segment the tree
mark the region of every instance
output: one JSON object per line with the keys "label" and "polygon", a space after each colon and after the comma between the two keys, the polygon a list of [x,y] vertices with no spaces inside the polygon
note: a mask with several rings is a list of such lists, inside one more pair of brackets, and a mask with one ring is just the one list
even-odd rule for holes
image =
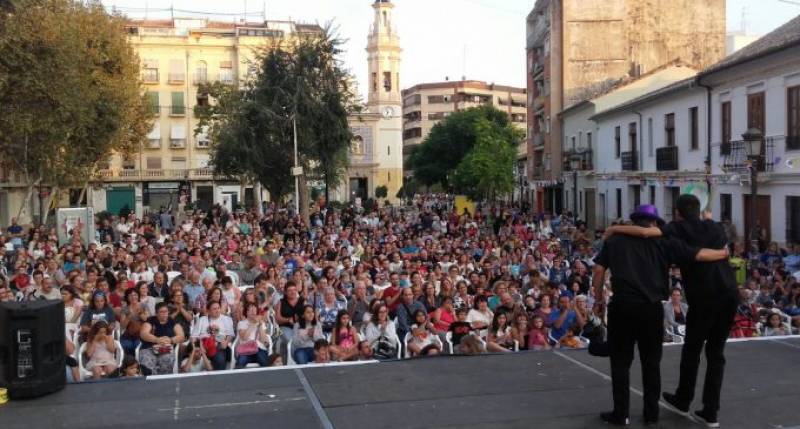
{"label": "tree", "polygon": [[375,198],[377,199],[386,198],[388,194],[388,190],[387,186],[383,185],[375,188],[374,192],[375,194]]}
{"label": "tree", "polygon": [[[409,156],[407,168],[414,170],[414,181],[429,187],[439,183],[446,189],[454,187],[457,192],[468,193],[476,192],[467,178],[477,180],[482,178],[470,174],[472,168],[479,165],[487,167],[480,162],[482,153],[478,154],[462,166],[462,162],[472,153],[479,140],[485,140],[484,145],[499,150],[499,154],[506,154],[506,146],[514,151],[522,136],[521,132],[514,127],[509,119],[508,114],[491,106],[481,106],[454,113],[433,127],[427,137]],[[507,172],[503,169],[501,178],[504,183],[508,176],[513,182],[513,162]],[[506,163],[496,163],[496,167],[505,169]],[[460,180],[454,181],[458,172]]]}
{"label": "tree", "polygon": [[107,14],[99,1],[77,2],[67,0],[17,0],[0,15],[0,159],[7,160],[11,167],[21,173],[27,185],[27,194],[17,217],[25,215],[35,187],[48,184],[53,186],[47,206],[62,187],[86,183],[99,163],[110,156],[113,151],[128,153],[144,139],[150,125],[139,77],[138,60],[125,35],[124,20],[121,16]]}
{"label": "tree", "polygon": [[477,141],[474,147],[461,161],[455,170],[453,176],[453,181],[457,190],[475,200],[493,198],[512,191],[514,184],[513,170],[516,157],[516,147],[508,144],[501,132],[486,119],[481,119],[475,124]]}
{"label": "tree", "polygon": [[288,40],[278,40],[261,51],[257,57],[258,72],[239,89],[217,83],[201,87],[214,101],[211,105],[197,110],[200,118],[198,129],[207,126],[212,143],[211,162],[218,174],[248,178],[262,183],[276,201],[282,199],[294,187],[290,170],[293,165],[294,121],[297,125],[298,161],[304,172],[299,178],[302,216],[307,219],[308,201],[307,178],[323,180],[326,185],[326,200],[329,185],[339,182],[347,166],[351,135],[347,121],[353,96],[348,84],[349,78],[338,60],[341,42],[328,28],[317,33],[303,34]]}

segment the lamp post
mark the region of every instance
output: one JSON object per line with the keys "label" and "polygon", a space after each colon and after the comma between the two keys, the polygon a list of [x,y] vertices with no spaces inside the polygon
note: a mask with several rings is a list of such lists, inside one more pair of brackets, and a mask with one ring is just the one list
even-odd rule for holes
{"label": "lamp post", "polygon": [[750,171],[751,191],[749,212],[750,222],[750,229],[751,251],[758,252],[758,241],[759,233],[757,230],[757,215],[758,179],[758,168],[760,164],[761,158],[763,139],[763,132],[757,128],[749,128],[742,136],[748,152],[749,167]]}
{"label": "lamp post", "polygon": [[578,218],[578,172],[581,166],[582,157],[576,153],[571,156],[570,159],[571,168],[573,173],[573,216],[576,221]]}

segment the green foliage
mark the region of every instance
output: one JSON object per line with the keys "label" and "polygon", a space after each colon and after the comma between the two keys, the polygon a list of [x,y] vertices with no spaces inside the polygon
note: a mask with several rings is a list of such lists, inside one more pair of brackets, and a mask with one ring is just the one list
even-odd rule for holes
{"label": "green foliage", "polygon": [[457,192],[465,194],[474,200],[492,198],[512,191],[514,184],[513,170],[516,157],[516,149],[505,140],[503,134],[486,119],[481,119],[475,124],[477,140],[475,146],[461,161],[455,170],[453,176],[453,181]]}
{"label": "green foliage", "polygon": [[384,185],[375,188],[375,196],[377,199],[386,198],[388,194],[388,187]]}
{"label": "green foliage", "polygon": [[151,125],[139,78],[138,60],[125,35],[123,17],[107,14],[98,1],[78,2],[67,0],[16,0],[12,6],[14,13],[0,13],[0,159],[8,160],[12,167],[23,174],[29,186],[39,183],[63,186],[83,184],[88,179],[99,162],[108,158],[112,151],[129,152],[144,139]]}
{"label": "green foliage", "polygon": [[197,110],[199,121],[197,132],[207,125],[211,144],[211,162],[217,174],[258,181],[266,187],[274,200],[279,200],[293,188],[293,179],[289,169],[294,165],[293,156],[294,137],[292,119],[297,121],[298,163],[304,167],[305,177],[301,177],[303,187],[306,178],[323,180],[327,184],[338,184],[347,166],[351,136],[347,120],[348,106],[352,104],[353,94],[348,85],[349,78],[338,59],[342,42],[328,28],[319,34],[307,34],[290,39],[281,39],[266,47],[258,54],[258,72],[240,89],[218,83],[202,86],[200,90],[210,95],[213,101],[210,106]]}
{"label": "green foliage", "polygon": [[509,119],[508,114],[491,106],[482,106],[454,113],[433,127],[423,143],[410,154],[407,167],[414,170],[414,177],[421,184],[429,186],[439,183],[445,188],[450,188],[452,175],[463,159],[475,147],[478,137],[478,131],[475,126],[479,121],[484,120],[488,122],[495,135],[510,146],[514,146],[522,137],[520,132],[514,128]]}

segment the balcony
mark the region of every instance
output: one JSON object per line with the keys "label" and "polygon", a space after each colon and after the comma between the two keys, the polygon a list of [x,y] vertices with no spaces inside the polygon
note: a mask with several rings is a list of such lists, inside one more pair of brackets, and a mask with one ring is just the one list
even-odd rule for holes
{"label": "balcony", "polygon": [[170,116],[183,116],[185,115],[185,111],[186,109],[184,105],[172,105],[170,109]]}
{"label": "balcony", "polygon": [[578,151],[570,150],[564,152],[562,157],[563,161],[563,171],[568,172],[573,171],[571,164],[571,159],[573,155],[577,155],[580,159],[580,167],[577,169],[580,171],[586,171],[593,170],[593,152],[588,149],[579,149]]}
{"label": "balcony", "polygon": [[621,167],[622,171],[638,171],[637,153],[636,151],[621,152]]}
{"label": "balcony", "polygon": [[144,69],[141,74],[142,82],[146,84],[159,84],[159,74],[158,69]]}
{"label": "balcony", "polygon": [[170,148],[175,149],[180,149],[185,148],[186,144],[186,140],[184,139],[170,139]]}
{"label": "balcony", "polygon": [[[728,143],[723,143],[720,148],[722,163],[722,169],[728,172],[732,172],[745,173],[749,171],[749,166],[747,142],[740,140],[738,141],[732,141]],[[764,144],[762,156],[758,166],[758,172],[772,172],[774,168],[774,148],[776,140],[782,139],[785,137],[767,137]]]}
{"label": "balcony", "polygon": [[532,141],[533,147],[539,147],[544,145],[544,134],[540,132],[535,132],[533,135]]}
{"label": "balcony", "polygon": [[161,141],[162,140],[153,138],[154,139],[148,139],[147,148],[150,149],[160,149],[161,145]]}
{"label": "balcony", "polygon": [[678,155],[678,146],[666,146],[668,147],[656,148],[656,167],[657,171],[675,171],[679,170]]}
{"label": "balcony", "polygon": [[168,78],[168,84],[183,84],[185,81],[185,74],[183,73],[169,73]]}
{"label": "balcony", "polygon": [[211,168],[198,168],[196,169],[148,169],[144,170],[130,169],[115,170],[111,169],[99,170],[94,174],[94,181],[105,182],[147,181],[176,180],[184,180],[188,179],[201,180],[210,180],[215,177]]}

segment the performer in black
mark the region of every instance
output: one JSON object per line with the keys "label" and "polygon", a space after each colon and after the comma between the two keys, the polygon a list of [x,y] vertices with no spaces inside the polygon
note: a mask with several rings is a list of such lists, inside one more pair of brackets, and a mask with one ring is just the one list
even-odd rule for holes
{"label": "performer in black", "polygon": [[[713,261],[728,258],[727,250],[698,249],[673,238],[648,239],[626,235],[615,235],[606,240],[595,261],[593,277],[593,287],[597,302],[605,303],[603,287],[606,269],[611,269],[611,286],[613,295],[608,308],[608,340],[610,352],[612,387],[614,410],[600,415],[608,423],[623,425],[629,424],[629,372],[633,357],[633,345],[638,345],[642,370],[644,403],[644,419],[646,423],[656,423],[659,417],[660,365],[664,327],[663,307],[661,301],[666,299],[669,291],[668,271],[670,263],[687,264],[692,260]],[[664,224],[654,205],[641,205],[630,217],[634,223],[642,227],[651,227]]]}
{"label": "performer in black", "polygon": [[[685,294],[689,308],[686,319],[686,333],[681,355],[679,384],[675,394],[664,392],[663,399],[687,416],[694,395],[701,352],[705,348],[707,363],[702,400],[703,409],[694,413],[710,427],[719,427],[718,414],[725,362],[724,349],[737,308],[737,288],[734,270],[726,260],[706,263],[691,262],[680,264]],[[727,239],[723,226],[708,219],[701,219],[700,203],[696,196],[683,194],[676,201],[676,220],[662,228],[645,229],[634,226],[619,226],[610,228],[607,234],[622,233],[643,237],[664,235],[681,239],[690,246],[716,248],[727,244]]]}

